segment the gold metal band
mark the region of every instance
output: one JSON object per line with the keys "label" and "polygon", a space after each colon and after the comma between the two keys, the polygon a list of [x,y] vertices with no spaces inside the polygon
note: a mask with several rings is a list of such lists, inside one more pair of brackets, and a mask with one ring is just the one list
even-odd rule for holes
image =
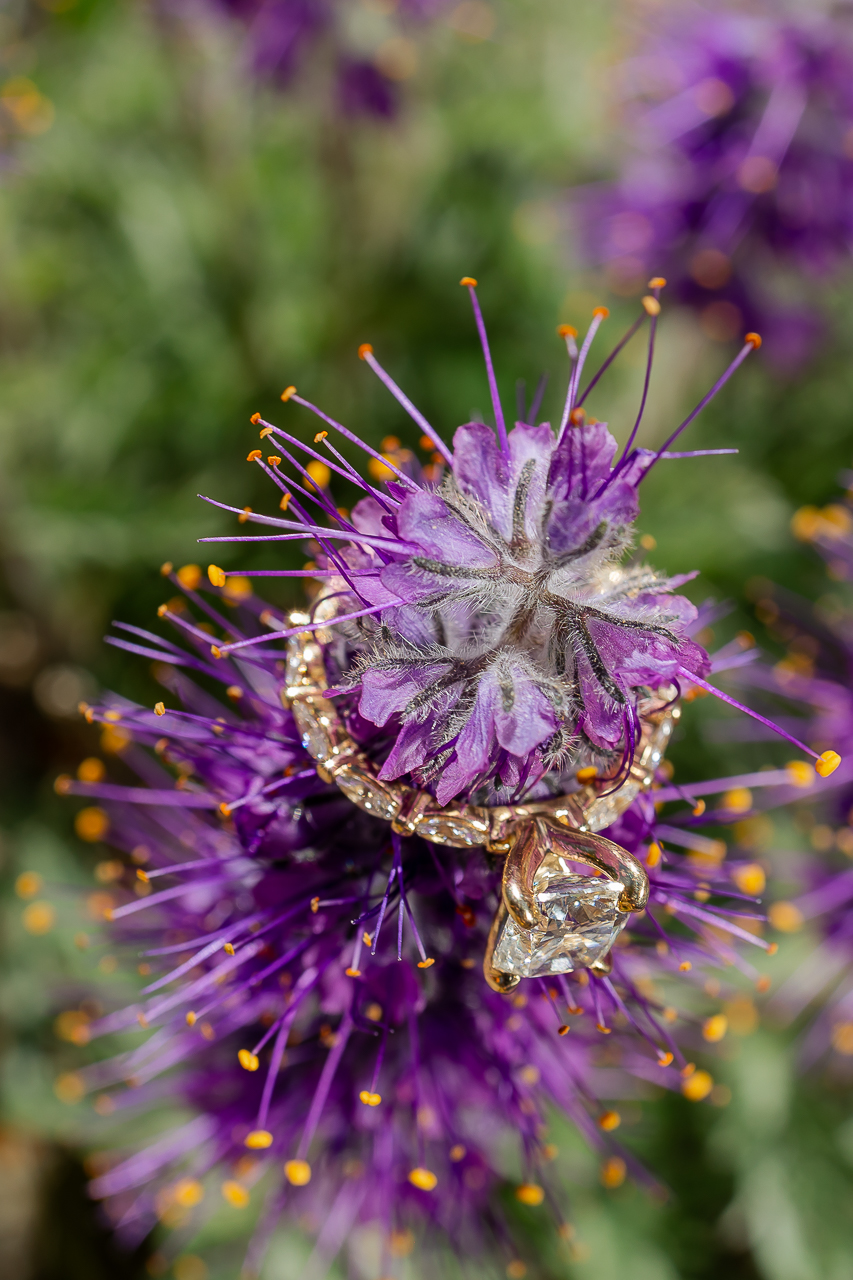
{"label": "gold metal band", "polygon": [[[541,922],[532,882],[546,852],[553,851],[573,861],[586,863],[625,885],[619,908],[627,912],[644,910],[648,897],[648,879],[640,863],[624,849],[595,833],[611,825],[641,792],[650,788],[680,713],[673,688],[665,687],[638,705],[643,734],[626,780],[614,791],[611,780],[596,778],[573,793],[561,797],[509,806],[439,805],[429,793],[399,783],[380,780],[372,762],[350,737],[331,700],[324,695],[328,687],[321,646],[331,640],[331,632],[318,630],[300,633],[289,639],[284,700],[292,710],[305,749],[314,760],[321,779],[334,783],[358,808],[390,823],[396,833],[456,847],[483,847],[494,855],[505,855],[502,910],[508,910],[521,928],[536,928]],[[496,989],[506,990],[516,983],[501,984],[487,966],[499,921],[496,917],[487,954],[486,977]],[[292,627],[312,621],[306,613],[294,612],[289,616]]]}

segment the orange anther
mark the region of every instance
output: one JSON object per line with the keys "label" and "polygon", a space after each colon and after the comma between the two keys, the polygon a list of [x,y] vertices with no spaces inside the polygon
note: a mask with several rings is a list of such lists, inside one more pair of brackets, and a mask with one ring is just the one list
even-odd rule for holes
{"label": "orange anther", "polygon": [[280,398],[284,403],[291,398],[296,392],[296,387],[290,384],[281,394]]}
{"label": "orange anther", "polygon": [[219,812],[221,816],[226,817],[230,816],[231,810],[226,802],[222,802],[219,806]]}
{"label": "orange anther", "polygon": [[166,711],[165,705],[162,701],[155,703],[154,710],[156,715],[161,716],[165,715]]}
{"label": "orange anther", "polygon": [[460,281],[460,286],[477,287],[477,281],[475,278],[468,276],[464,276]]}
{"label": "orange anther", "polygon": [[224,587],[226,580],[226,574],[221,568],[213,564],[210,564],[207,571],[209,580],[212,585],[216,587]]}
{"label": "orange anther", "polygon": [[373,346],[369,343],[361,343],[358,349],[358,355],[360,359],[364,360],[368,354],[373,354]]}
{"label": "orange anther", "polygon": [[276,455],[268,455],[267,460],[268,465],[275,467],[279,466],[282,460],[280,456]]}
{"label": "orange anther", "polygon": [[258,461],[262,458],[262,453],[260,449],[253,449],[247,456],[247,461]]}
{"label": "orange anther", "polygon": [[263,427],[259,434],[259,438],[263,439],[270,435],[274,429],[272,426],[268,425]]}
{"label": "orange anther", "polygon": [[833,750],[828,750],[823,752],[817,760],[814,766],[818,774],[822,777],[828,777],[837,769],[841,762],[841,758],[839,754]]}
{"label": "orange anther", "polygon": [[609,309],[604,306],[596,306],[593,311],[593,317],[600,317],[604,319],[608,318],[610,314]]}
{"label": "orange anther", "polygon": [[250,419],[251,423],[256,425],[261,419],[261,414],[256,412],[252,415]]}
{"label": "orange anther", "polygon": [[654,317],[658,316],[661,311],[661,305],[659,301],[651,295],[642,297],[641,302],[644,309],[649,316]]}
{"label": "orange anther", "polygon": [[562,324],[558,326],[556,331],[559,336],[564,338],[569,337],[578,337],[578,331],[574,326],[567,324]]}
{"label": "orange anther", "polygon": [[750,332],[745,335],[744,339],[745,343],[749,343],[754,349],[759,349],[762,344],[762,339],[760,335],[754,332]]}
{"label": "orange anther", "polygon": [[328,435],[328,431],[320,431],[315,435],[314,439],[314,443],[320,443],[326,439]]}
{"label": "orange anther", "polygon": [[651,289],[665,287],[667,282],[665,278],[657,276],[650,279],[647,287]]}

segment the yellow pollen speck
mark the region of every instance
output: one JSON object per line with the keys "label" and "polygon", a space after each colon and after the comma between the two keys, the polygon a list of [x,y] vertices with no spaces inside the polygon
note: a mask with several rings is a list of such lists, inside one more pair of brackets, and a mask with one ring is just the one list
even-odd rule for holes
{"label": "yellow pollen speck", "polygon": [[661,311],[661,305],[659,300],[648,294],[641,299],[642,305],[647,314],[652,317],[658,316]]}
{"label": "yellow pollen speck", "polygon": [[308,1184],[311,1179],[311,1167],[305,1160],[295,1159],[285,1163],[284,1168],[284,1172],[288,1182],[295,1186],[303,1186]]}
{"label": "yellow pollen speck", "polygon": [[828,777],[837,769],[841,762],[841,758],[839,754],[832,750],[827,750],[822,753],[816,762],[815,767],[818,774],[822,777]]}
{"label": "yellow pollen speck", "polygon": [[802,927],[804,922],[802,912],[791,902],[781,901],[772,904],[768,911],[768,920],[772,927],[781,932],[791,933],[799,931]]}
{"label": "yellow pollen speck", "polygon": [[290,384],[281,394],[280,398],[284,403],[292,397],[296,392],[296,387]]}
{"label": "yellow pollen speck", "polygon": [[621,1157],[612,1156],[603,1163],[600,1175],[602,1184],[608,1189],[615,1189],[622,1185],[625,1180],[627,1173],[626,1163]]}
{"label": "yellow pollen speck", "polygon": [[223,1197],[232,1207],[240,1209],[244,1208],[250,1203],[250,1195],[247,1189],[237,1182],[233,1180],[229,1180],[224,1182],[221,1189],[221,1193]]}
{"label": "yellow pollen speck", "polygon": [[744,813],[752,809],[753,799],[751,791],[743,786],[726,791],[722,798],[722,808],[736,813]]}
{"label": "yellow pollen speck", "polygon": [[155,703],[154,710],[156,715],[161,716],[165,715],[166,711],[165,705],[162,701]]}
{"label": "yellow pollen speck", "polygon": [[109,828],[109,819],[107,813],[101,808],[97,806],[88,806],[77,813],[74,822],[75,832],[81,840],[92,843],[102,840],[105,836]]}
{"label": "yellow pollen speck", "polygon": [[764,891],[766,884],[766,875],[763,867],[756,863],[735,867],[732,872],[732,877],[739,890],[750,897],[757,897]]}
{"label": "yellow pollen speck", "polygon": [[460,281],[460,286],[477,287],[477,281],[475,278],[468,276],[464,276]]}
{"label": "yellow pollen speck", "polygon": [[85,1086],[80,1076],[75,1073],[66,1073],[57,1077],[54,1083],[54,1092],[59,1101],[67,1105],[73,1105],[81,1101],[85,1093]]}
{"label": "yellow pollen speck", "polygon": [[313,460],[307,464],[306,470],[312,481],[317,488],[323,489],[328,486],[331,476],[330,468],[324,463],[318,460]]}
{"label": "yellow pollen speck", "polygon": [[522,1203],[529,1206],[538,1206],[543,1202],[545,1193],[543,1188],[537,1184],[527,1183],[519,1185],[515,1190],[515,1196]]}
{"label": "yellow pollen speck", "polygon": [[187,564],[178,569],[176,576],[183,587],[191,591],[196,589],[200,584],[202,575],[200,566],[193,564]]}
{"label": "yellow pollen speck", "polygon": [[582,785],[592,782],[597,777],[598,769],[594,766],[589,766],[581,769],[576,772],[576,780]]}
{"label": "yellow pollen speck", "polygon": [[646,865],[650,867],[657,866],[660,862],[662,855],[662,851],[660,845],[655,842],[651,842],[646,859]]}
{"label": "yellow pollen speck", "polygon": [[77,777],[82,781],[92,783],[96,783],[100,781],[104,778],[106,770],[102,761],[96,757],[88,757],[79,764],[77,771]]}
{"label": "yellow pollen speck", "polygon": [[362,1090],[359,1095],[360,1101],[364,1104],[373,1107],[378,1106],[381,1102],[381,1095],[378,1093],[366,1090]]}
{"label": "yellow pollen speck", "polygon": [[685,960],[680,963],[678,967],[679,971],[684,972],[689,972],[692,968],[692,962]]}
{"label": "yellow pollen speck", "polygon": [[600,1115],[598,1119],[598,1124],[601,1129],[607,1132],[615,1130],[621,1123],[621,1116],[616,1110],[607,1110]]}
{"label": "yellow pollen speck", "polygon": [[54,907],[48,902],[34,902],[27,906],[22,915],[22,920],[25,930],[35,936],[40,936],[50,932],[56,920],[56,913]]}
{"label": "yellow pollen speck", "polygon": [[259,1066],[259,1058],[247,1049],[241,1049],[238,1053],[238,1060],[240,1065],[246,1070],[252,1072],[258,1070]]}
{"label": "yellow pollen speck", "polygon": [[361,360],[365,359],[367,355],[373,353],[373,348],[371,344],[367,343],[361,343],[358,348],[358,355]]}
{"label": "yellow pollen speck", "polygon": [[409,1182],[417,1188],[426,1191],[432,1191],[437,1184],[438,1180],[435,1174],[426,1168],[420,1167],[416,1167],[410,1171],[408,1178]]}
{"label": "yellow pollen speck", "polygon": [[188,1011],[185,1016],[187,1025],[193,1027],[197,1019],[196,1013],[192,1011]]}
{"label": "yellow pollen speck", "polygon": [[457,1163],[463,1159],[467,1153],[464,1145],[460,1144],[456,1144],[450,1148],[449,1157],[452,1162]]}
{"label": "yellow pollen speck", "polygon": [[800,760],[795,760],[790,762],[785,766],[789,781],[792,785],[803,788],[811,786],[815,779],[815,768],[808,762]]}
{"label": "yellow pollen speck", "polygon": [[221,568],[213,564],[210,564],[207,571],[209,580],[212,585],[216,587],[224,587],[226,582],[226,574]]}
{"label": "yellow pollen speck", "polygon": [[421,969],[425,969],[432,966],[435,962],[433,958],[426,958],[423,960],[419,961],[417,967]]}
{"label": "yellow pollen speck", "polygon": [[264,1149],[270,1147],[273,1142],[273,1136],[268,1130],[252,1130],[246,1137],[243,1144],[250,1149]]}
{"label": "yellow pollen speck", "polygon": [[230,942],[226,942],[223,948],[226,953],[231,956],[235,955],[235,950],[234,946]]}
{"label": "yellow pollen speck", "polygon": [[172,1197],[175,1203],[185,1208],[193,1207],[201,1202],[204,1196],[204,1189],[200,1182],[189,1178],[179,1180],[172,1189]]}
{"label": "yellow pollen speck", "polygon": [[714,1084],[712,1076],[704,1070],[697,1070],[692,1073],[682,1082],[681,1091],[684,1097],[691,1101],[697,1102],[705,1099],[710,1094]]}
{"label": "yellow pollen speck", "polygon": [[18,896],[23,899],[27,899],[35,897],[41,889],[43,882],[42,877],[36,872],[28,871],[20,874],[15,881],[15,891]]}
{"label": "yellow pollen speck", "polygon": [[723,1014],[718,1014],[709,1018],[703,1023],[702,1032],[703,1038],[707,1041],[712,1043],[722,1040],[726,1035],[728,1028],[728,1018]]}

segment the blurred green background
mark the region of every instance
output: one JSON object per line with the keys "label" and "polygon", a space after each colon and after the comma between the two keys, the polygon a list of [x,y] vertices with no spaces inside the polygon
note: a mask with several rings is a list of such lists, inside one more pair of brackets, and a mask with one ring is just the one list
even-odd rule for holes
{"label": "blurred green background", "polygon": [[[96,1280],[157,1274],[156,1240],[129,1258],[114,1246],[85,1195],[84,1155],[99,1142],[101,1118],[53,1087],[76,1058],[55,1017],[96,983],[121,983],[102,947],[80,945],[89,922],[77,890],[97,891],[109,853],[76,840],[71,806],[53,796],[53,779],[99,748],[75,707],[105,686],[152,703],[157,687],[145,665],[101,644],[112,617],[149,626],[162,597],[161,561],[207,563],[195,538],[231,528],[197,493],[260,509],[271,500],[244,459],[258,437],[248,418],[256,410],[307,438],[316,424],[278,397],[288,383],[375,443],[391,432],[416,450],[418,434],[355,354],[365,340],[445,436],[487,404],[487,389],[462,274],[477,276],[505,403],[513,403],[516,381],[551,374],[543,416],[556,415],[566,373],[558,322],[585,325],[595,304],[609,305],[613,340],[636,313],[636,299],[613,296],[574,253],[566,191],[609,174],[620,145],[612,69],[626,51],[625,7],[612,0],[492,0],[435,6],[432,21],[408,21],[391,0],[341,0],[338,38],[392,70],[401,106],[388,121],[339,111],[329,82],[330,37],[313,45],[287,87],[252,75],[242,26],[202,0],[44,0],[0,9],[0,759],[3,907],[0,1175],[0,1271],[19,1280]],[[627,1139],[671,1190],[664,1203],[631,1184],[610,1192],[600,1186],[595,1161],[570,1133],[560,1135],[561,1167],[581,1242],[569,1258],[534,1215],[517,1219],[528,1238],[531,1276],[844,1280],[853,1273],[853,1123],[841,1081],[798,1078],[792,1034],[747,1015],[712,1069],[732,1095],[719,1109],[671,1097],[645,1099]],[[832,500],[853,447],[850,279],[825,296],[829,336],[812,366],[791,380],[756,356],[692,429],[688,447],[737,445],[739,456],[661,465],[645,488],[640,530],[656,540],[655,561],[669,571],[702,570],[692,594],[734,602],[716,638],[755,625],[750,581],[767,577],[814,598],[827,591],[822,567],[788,533],[797,506]],[[643,444],[659,443],[735,353],[706,339],[688,312],[664,313]],[[681,777],[787,759],[786,748],[710,746],[695,727],[717,714],[701,704],[674,758]],[[644,354],[641,342],[628,346],[591,408],[624,440],[638,399]],[[56,920],[43,934],[26,929],[19,875],[36,872]],[[296,1280],[308,1249],[302,1237],[285,1232],[269,1257],[269,1280]],[[185,1264],[177,1280],[236,1275],[237,1245]],[[792,942],[767,968],[775,980],[799,955]],[[227,549],[221,563],[256,567],[271,561]]]}

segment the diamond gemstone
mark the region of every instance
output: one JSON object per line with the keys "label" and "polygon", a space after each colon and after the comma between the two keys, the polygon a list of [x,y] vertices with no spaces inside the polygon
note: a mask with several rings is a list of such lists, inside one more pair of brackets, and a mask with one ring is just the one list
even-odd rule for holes
{"label": "diamond gemstone", "polygon": [[550,853],[545,857],[534,878],[533,885],[538,907],[547,921],[546,929],[525,930],[508,915],[501,929],[491,962],[496,970],[529,978],[567,972],[588,967],[607,953],[628,921],[629,914],[618,909],[618,901],[625,888],[621,882],[604,877],[584,876],[571,873],[565,861]]}

